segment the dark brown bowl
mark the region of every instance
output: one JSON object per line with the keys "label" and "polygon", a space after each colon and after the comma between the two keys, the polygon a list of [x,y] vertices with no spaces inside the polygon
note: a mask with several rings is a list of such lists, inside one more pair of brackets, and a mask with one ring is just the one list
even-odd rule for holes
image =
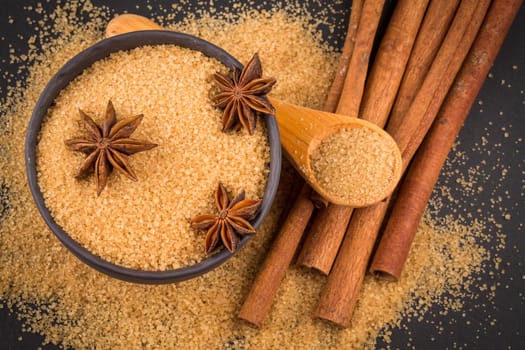
{"label": "dark brown bowl", "polygon": [[[101,41],[80,53],[65,64],[48,83],[37,101],[28,126],[25,145],[25,152],[26,172],[30,189],[36,205],[45,222],[58,239],[76,256],[82,261],[92,267],[110,276],[130,282],[154,284],[168,283],[186,280],[199,276],[217,267],[222,264],[246,244],[251,236],[243,236],[236,251],[232,254],[225,249],[210,257],[196,264],[178,269],[161,271],[147,271],[132,269],[109,262],[95,255],[79,244],[62,228],[55,221],[46,205],[38,183],[36,168],[36,146],[42,122],[48,109],[54,102],[59,93],[76,77],[95,62],[108,56],[112,53],[122,50],[128,50],[145,45],[155,45],[170,44],[199,51],[208,56],[216,59],[228,67],[236,67],[242,69],[242,65],[233,57],[221,48],[202,39],[186,34],[168,31],[140,31],[120,35]],[[265,120],[268,133],[270,148],[270,171],[260,211],[252,223],[256,230],[269,211],[275,196],[279,181],[281,166],[281,147],[278,128],[275,118],[270,115],[265,115]]]}

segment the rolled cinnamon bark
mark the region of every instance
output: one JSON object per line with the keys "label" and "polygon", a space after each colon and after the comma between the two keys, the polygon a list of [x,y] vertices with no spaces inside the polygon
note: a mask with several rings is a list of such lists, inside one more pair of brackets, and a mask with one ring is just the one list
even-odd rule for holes
{"label": "rolled cinnamon bark", "polygon": [[495,0],[491,7],[473,46],[447,97],[436,119],[419,150],[402,185],[372,263],[370,271],[379,277],[391,280],[396,280],[400,277],[420,220],[439,174],[451,148],[494,61],[508,31],[523,1],[519,0]]}
{"label": "rolled cinnamon bark", "polygon": [[[418,1],[400,0],[396,7],[380,46],[370,72],[361,105],[361,117],[382,127],[386,122],[394,101],[423,17],[429,0]],[[329,205],[325,208],[320,210],[317,214],[305,240],[298,259],[298,264],[315,269],[325,274],[329,273],[340,246],[353,210],[352,208],[335,205]]]}
{"label": "rolled cinnamon bark", "polygon": [[368,71],[369,60],[377,30],[383,10],[385,0],[365,0],[362,7],[362,12],[360,16],[358,29],[356,35],[356,39],[351,59],[349,65],[341,95],[336,111],[340,114],[348,115],[354,117],[358,117],[366,79]]}
{"label": "rolled cinnamon bark", "polygon": [[440,47],[458,7],[460,0],[431,0],[419,31],[397,94],[396,99],[389,117],[388,124],[391,129],[398,129],[403,123],[403,119],[425,78]]}
{"label": "rolled cinnamon bark", "polygon": [[[413,145],[419,145],[436,115],[473,42],[490,4],[490,0],[463,0],[460,5],[445,39],[419,91],[405,116],[403,127],[390,131],[402,151],[404,169],[416,151]],[[323,290],[315,315],[345,328],[349,325],[375,241],[385,214],[388,202],[383,202],[370,207],[355,210],[326,286]],[[352,266],[352,270],[348,272],[348,266]]]}
{"label": "rolled cinnamon bark", "polygon": [[324,106],[324,111],[334,112],[337,108],[342,93],[349,67],[350,61],[353,55],[355,46],[359,22],[361,17],[364,0],[354,0],[352,3],[351,11],[346,35],[344,44],[334,79]]}
{"label": "rolled cinnamon bark", "polygon": [[[238,317],[246,321],[250,324],[256,327],[260,327],[271,308],[272,302],[301,239],[305,227],[314,208],[312,203],[309,198],[309,194],[310,190],[309,186],[304,185],[280,230],[271,246],[248,295],[240,310]],[[310,215],[305,215],[305,213],[310,213]]]}

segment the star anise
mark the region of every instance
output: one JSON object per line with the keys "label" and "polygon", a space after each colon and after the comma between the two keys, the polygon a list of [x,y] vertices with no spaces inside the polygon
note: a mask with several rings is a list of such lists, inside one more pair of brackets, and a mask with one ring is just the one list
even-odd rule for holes
{"label": "star anise", "polygon": [[254,234],[255,230],[249,221],[255,217],[261,204],[262,200],[253,200],[245,199],[245,193],[243,189],[231,202],[227,191],[223,185],[219,183],[217,191],[215,193],[215,204],[219,214],[200,215],[191,220],[191,225],[196,228],[202,230],[207,230],[205,241],[205,250],[208,254],[217,247],[220,240],[227,249],[233,253],[237,248],[239,241],[239,236]]}
{"label": "star anise", "polygon": [[250,134],[254,133],[258,114],[263,113],[274,114],[275,111],[266,95],[272,88],[276,81],[274,78],[262,78],[262,69],[261,62],[257,53],[256,53],[242,70],[235,68],[233,72],[233,77],[229,77],[220,73],[215,73],[214,77],[221,91],[212,98],[217,107],[224,108],[223,117],[223,131],[239,128],[239,122]]}
{"label": "star anise", "polygon": [[128,155],[148,150],[158,145],[148,141],[131,138],[129,137],[136,129],[141,122],[143,117],[142,114],[130,117],[117,121],[115,111],[111,99],[107,105],[106,114],[101,126],[97,125],[90,116],[83,111],[79,109],[79,112],[87,132],[86,138],[74,138],[64,141],[70,150],[82,152],[88,155],[81,165],[77,178],[81,178],[86,176],[93,171],[96,177],[97,189],[97,195],[99,195],[105,187],[109,176],[114,167],[131,179],[137,182],[137,178],[128,161]]}

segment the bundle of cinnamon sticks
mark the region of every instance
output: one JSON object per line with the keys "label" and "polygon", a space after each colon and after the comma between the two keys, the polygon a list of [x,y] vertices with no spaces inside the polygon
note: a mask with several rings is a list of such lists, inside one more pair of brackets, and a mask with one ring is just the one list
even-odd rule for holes
{"label": "bundle of cinnamon sticks", "polygon": [[[370,207],[357,209],[329,204],[317,212],[313,219],[314,207],[311,188],[304,184],[276,237],[240,311],[239,317],[255,326],[260,327],[269,311],[280,284],[297,252],[297,264],[315,269],[328,276],[314,316],[342,327],[348,327],[367,268],[378,277],[395,281],[399,279],[419,222],[443,164],[521,5],[523,0],[398,0],[373,62],[369,65],[369,58],[383,11],[384,0],[353,0],[347,35],[334,81],[325,106],[326,111],[360,117],[383,127],[393,136],[402,152],[403,166],[407,173],[399,188],[395,201],[389,198]],[[374,255],[377,238],[381,237]],[[388,207],[392,213],[386,219]],[[304,232],[310,222],[310,231]]]}

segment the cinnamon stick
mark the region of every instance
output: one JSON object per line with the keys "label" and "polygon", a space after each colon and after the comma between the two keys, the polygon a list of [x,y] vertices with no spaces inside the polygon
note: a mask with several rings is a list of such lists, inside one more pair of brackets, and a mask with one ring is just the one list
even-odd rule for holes
{"label": "cinnamon stick", "polygon": [[[269,311],[276,293],[289,266],[299,244],[304,231],[314,210],[313,204],[310,198],[312,190],[306,182],[302,187],[283,224],[276,236],[271,246],[248,295],[242,306],[238,317],[256,327],[260,327]],[[336,108],[347,71],[347,65],[353,51],[357,22],[360,16],[362,0],[353,1],[346,37],[337,71],[324,107],[325,111],[333,112]]]}
{"label": "cinnamon stick", "polygon": [[341,98],[337,107],[337,113],[357,117],[359,113],[360,104],[368,71],[368,64],[377,29],[381,16],[385,0],[365,0],[362,7],[354,48],[348,68],[343,88],[341,92]]}
{"label": "cinnamon stick", "polygon": [[329,274],[338,251],[345,232],[353,212],[353,208],[334,204],[329,204],[324,208],[320,208],[313,220],[312,224],[306,235],[303,245],[297,258],[297,264],[301,266],[314,269],[325,275]]}
{"label": "cinnamon stick", "polygon": [[417,92],[421,86],[434,58],[438,51],[450,25],[460,1],[459,0],[435,1],[431,0],[417,37],[398,91],[396,99],[391,111],[388,123],[391,128],[398,129],[403,122],[403,117],[409,108]]}
{"label": "cinnamon stick", "polygon": [[394,206],[372,263],[370,271],[379,277],[391,280],[398,280],[401,274],[419,223],[443,165],[452,146],[493,63],[508,31],[523,1],[519,0],[495,0],[492,4],[483,25],[463,66],[456,79],[453,87],[447,96],[437,118],[417,153],[399,192]]}
{"label": "cinnamon stick", "polygon": [[336,109],[339,102],[345,80],[352,55],[353,55],[359,23],[361,16],[364,0],[354,0],[352,3],[348,26],[344,44],[341,55],[339,59],[335,77],[330,89],[324,106],[324,110],[330,112],[334,112]]}
{"label": "cinnamon stick", "polygon": [[368,261],[367,257],[371,255],[374,244],[375,233],[379,231],[381,221],[388,207],[388,202],[384,201],[369,207],[355,210],[331,272],[328,277],[327,283],[323,289],[314,316],[341,327],[348,327],[350,323],[354,309],[357,303],[358,297],[364,277]]}
{"label": "cinnamon stick", "polygon": [[[419,91],[404,118],[403,128],[394,129],[386,127],[402,150],[404,167],[405,168],[415,152],[413,145],[421,143],[424,136],[441,105],[474,39],[484,17],[490,1],[463,0],[459,7],[445,39]],[[375,241],[388,206],[388,200],[367,208],[355,210],[334,265],[320,299],[315,316],[344,327],[349,325]]]}
{"label": "cinnamon stick", "polygon": [[[385,124],[392,106],[424,14],[429,0],[410,1],[406,0],[400,0],[396,7],[380,45],[376,58],[372,66],[364,94],[361,110],[361,117],[382,126]],[[316,269],[325,274],[329,273],[344,235],[353,210],[352,208],[335,205],[328,205],[328,207],[320,210],[313,221],[312,226],[306,238],[298,259],[298,264]]]}
{"label": "cinnamon stick", "polygon": [[309,198],[309,194],[310,190],[309,186],[304,186],[299,194],[284,223],[271,246],[248,295],[240,310],[238,317],[246,321],[256,327],[260,327],[269,311],[276,293],[281,282],[292,259],[314,207]]}
{"label": "cinnamon stick", "polygon": [[402,153],[404,166],[406,168],[438,113],[441,106],[475,39],[490,4],[490,0],[463,0],[458,9],[441,47],[434,60],[413,102],[403,118],[402,126],[395,128],[389,124],[386,128],[396,140]]}

